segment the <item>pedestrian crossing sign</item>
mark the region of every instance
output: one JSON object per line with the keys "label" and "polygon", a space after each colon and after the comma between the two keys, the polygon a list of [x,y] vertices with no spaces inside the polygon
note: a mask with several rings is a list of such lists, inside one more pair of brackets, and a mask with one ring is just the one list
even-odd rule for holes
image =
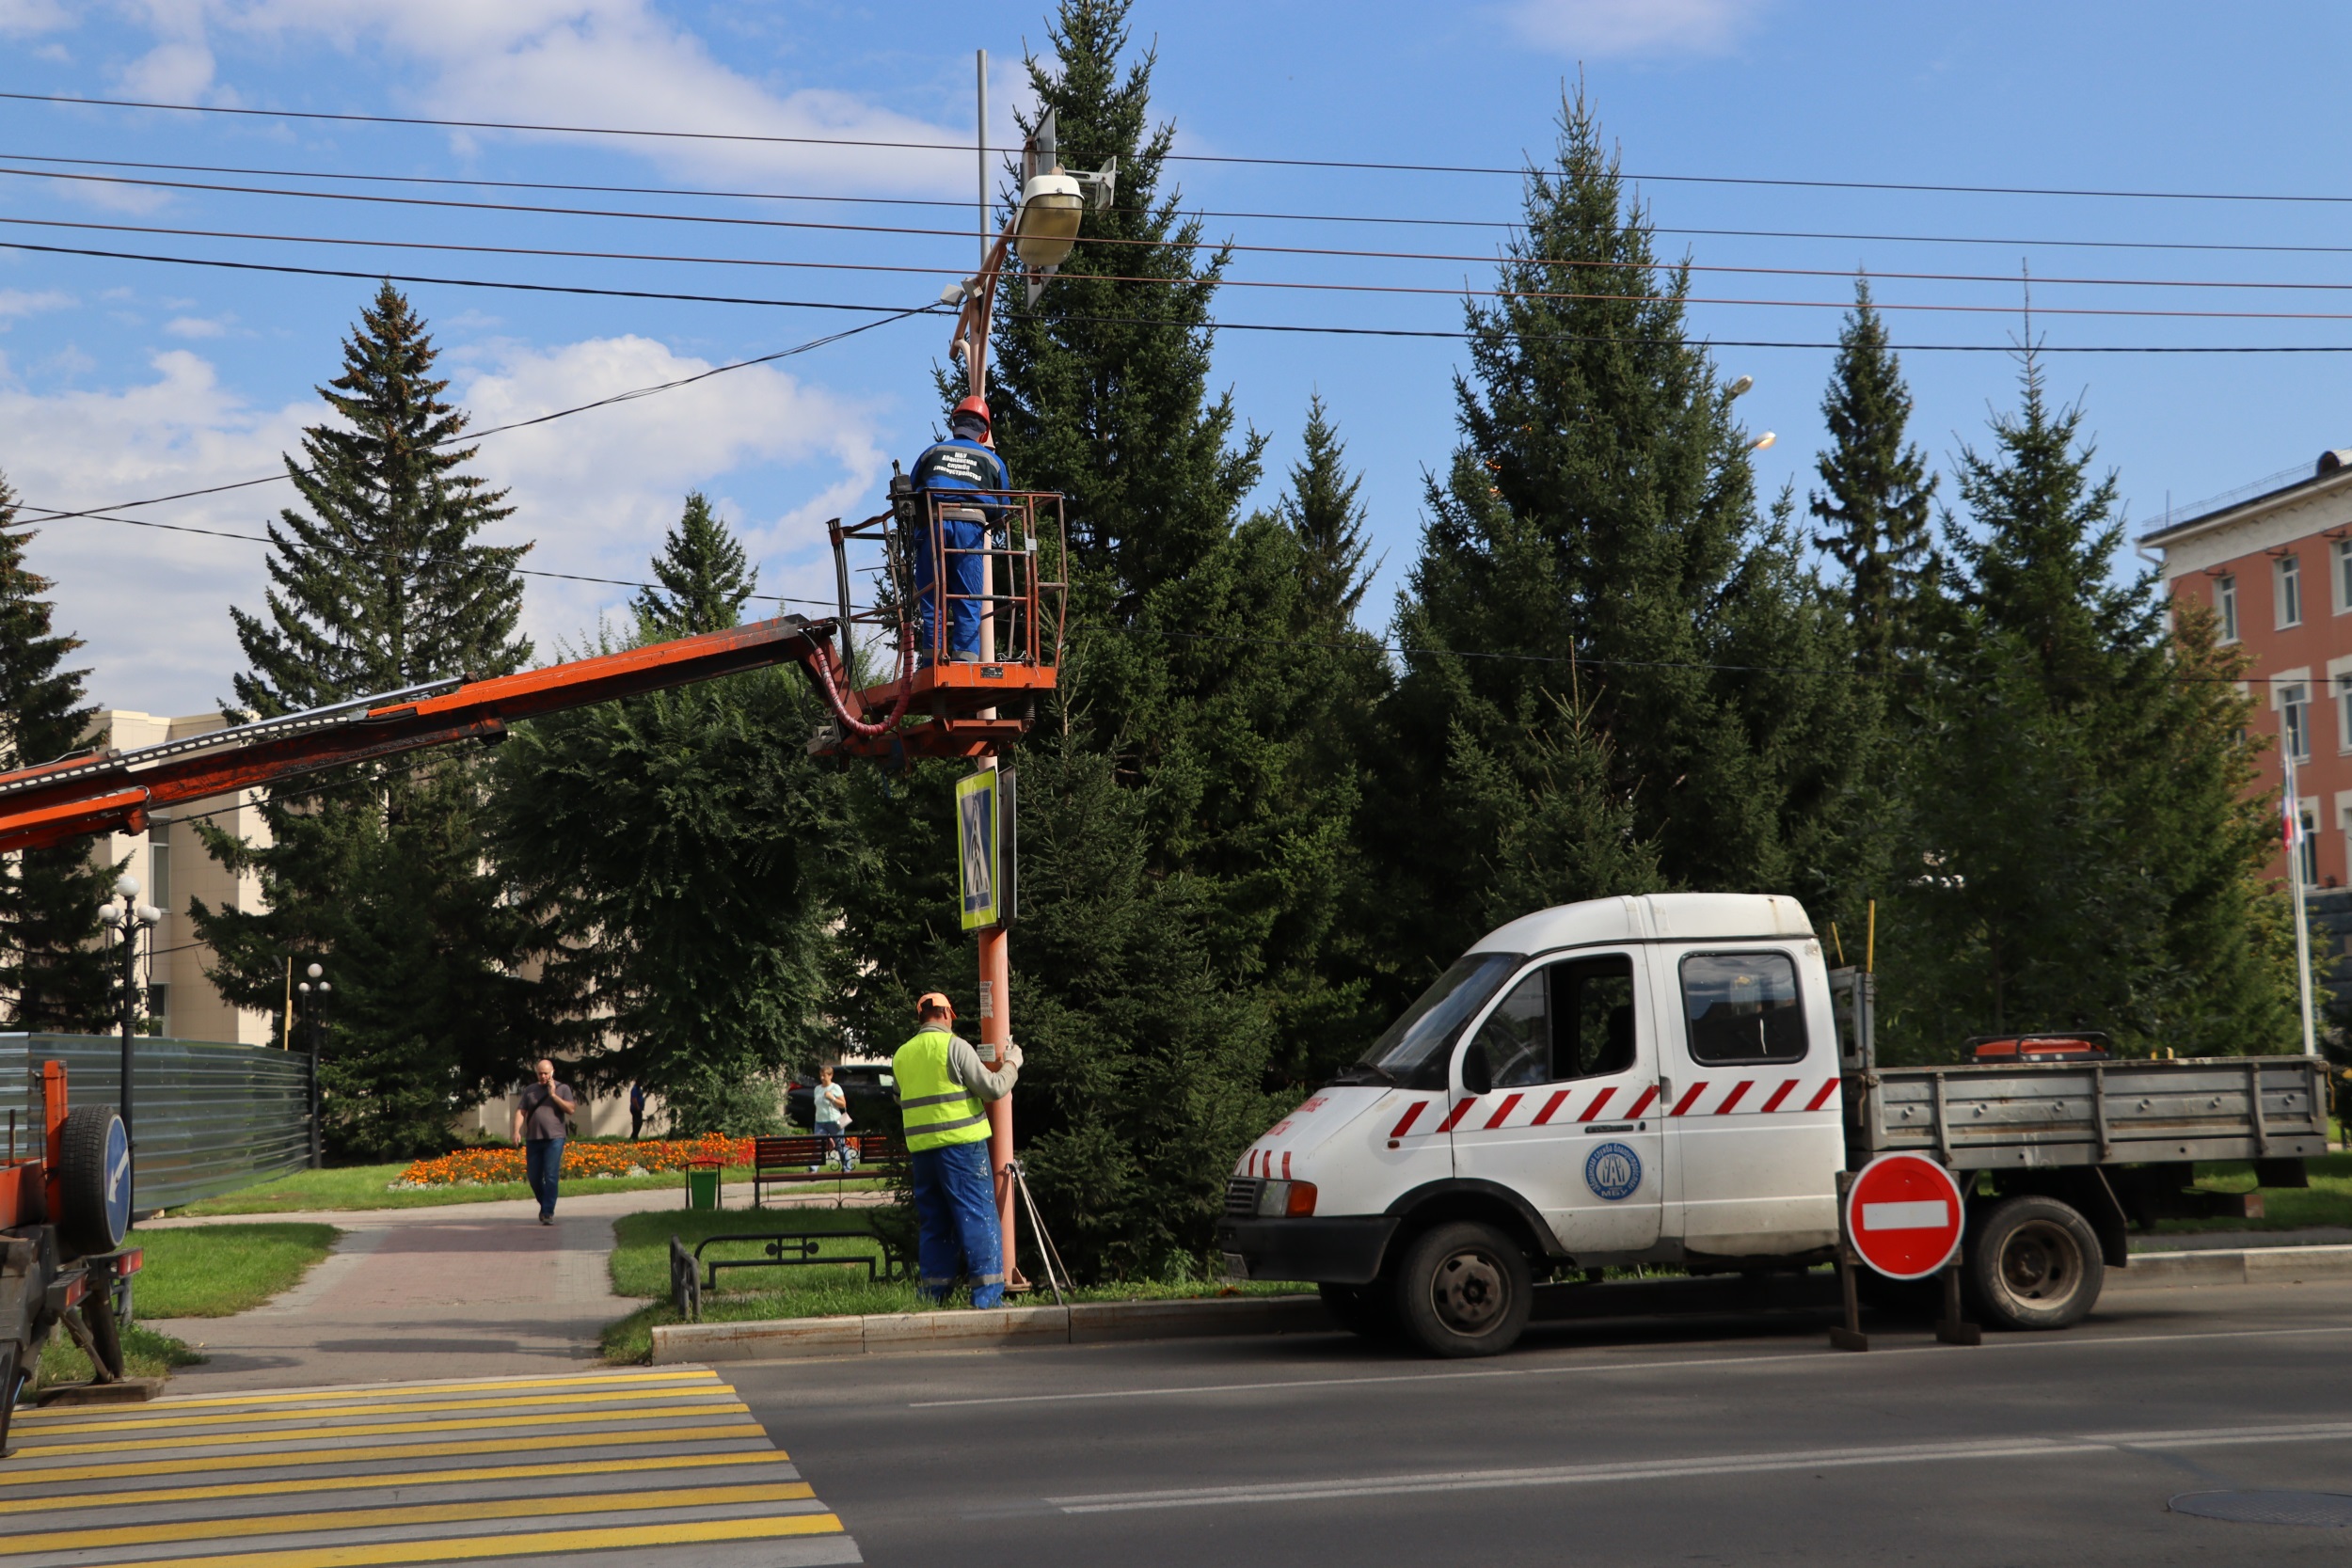
{"label": "pedestrian crossing sign", "polygon": [[959,780],[956,788],[961,927],[968,930],[1009,923],[1014,913],[1013,869],[1014,778],[1010,770],[983,769]]}

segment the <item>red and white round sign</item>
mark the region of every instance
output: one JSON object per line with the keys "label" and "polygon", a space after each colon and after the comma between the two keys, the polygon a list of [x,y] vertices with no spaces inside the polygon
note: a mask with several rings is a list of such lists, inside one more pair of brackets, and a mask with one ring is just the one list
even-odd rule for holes
{"label": "red and white round sign", "polygon": [[1949,1170],[1931,1158],[1914,1153],[1889,1153],[1873,1160],[1856,1176],[1847,1195],[1845,1216],[1848,1238],[1862,1259],[1880,1274],[1899,1280],[1917,1279],[1940,1271],[1957,1255],[1963,1234],[1963,1208],[1961,1191]]}

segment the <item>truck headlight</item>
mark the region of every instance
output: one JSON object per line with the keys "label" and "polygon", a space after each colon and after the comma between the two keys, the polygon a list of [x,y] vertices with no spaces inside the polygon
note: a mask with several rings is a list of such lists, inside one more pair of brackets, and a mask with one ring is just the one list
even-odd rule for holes
{"label": "truck headlight", "polygon": [[1261,1217],[1309,1217],[1314,1213],[1317,1193],[1315,1183],[1300,1180],[1271,1180],[1262,1186],[1255,1212]]}

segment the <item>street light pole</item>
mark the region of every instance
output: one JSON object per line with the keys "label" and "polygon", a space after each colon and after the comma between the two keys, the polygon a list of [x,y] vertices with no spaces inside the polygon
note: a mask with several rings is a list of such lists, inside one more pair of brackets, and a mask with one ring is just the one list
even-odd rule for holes
{"label": "street light pole", "polygon": [[163,917],[160,909],[135,901],[140,885],[136,878],[126,874],[116,880],[115,896],[100,906],[101,925],[117,932],[120,940],[121,972],[117,982],[121,991],[119,1021],[120,1047],[118,1113],[122,1123],[133,1164],[130,1173],[135,1196],[135,1138],[134,1129],[134,1043],[139,1009],[136,963],[139,931],[155,927]]}
{"label": "street light pole", "polygon": [[323,1099],[320,1076],[324,1008],[332,985],[322,978],[322,966],[314,961],[307,967],[307,978],[297,986],[309,1052],[308,1097],[309,1101],[309,1166],[313,1169],[323,1168]]}

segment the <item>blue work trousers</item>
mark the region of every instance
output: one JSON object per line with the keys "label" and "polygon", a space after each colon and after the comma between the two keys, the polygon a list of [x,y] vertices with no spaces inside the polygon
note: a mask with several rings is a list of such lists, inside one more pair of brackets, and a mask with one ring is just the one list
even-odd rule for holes
{"label": "blue work trousers", "polygon": [[[939,524],[940,546],[947,551],[945,592],[951,595],[947,624],[947,654],[977,657],[982,603],[979,596],[985,593],[985,557],[976,553],[951,553],[983,549],[987,524],[978,518],[942,517]],[[934,658],[936,647],[935,614],[940,594],[933,590],[939,575],[930,541],[927,537],[914,551],[915,579],[918,601],[920,662],[928,664]]]}
{"label": "blue work trousers", "polygon": [[527,1180],[532,1194],[538,1201],[542,1217],[551,1217],[556,1206],[564,1141],[561,1138],[527,1140],[524,1146]]}
{"label": "blue work trousers", "polygon": [[960,1270],[972,1280],[971,1306],[989,1308],[1001,1304],[1004,1283],[1001,1239],[989,1160],[989,1143],[985,1140],[915,1151],[912,1156],[913,1187],[919,1225],[918,1260],[920,1294],[931,1300],[945,1299]]}

